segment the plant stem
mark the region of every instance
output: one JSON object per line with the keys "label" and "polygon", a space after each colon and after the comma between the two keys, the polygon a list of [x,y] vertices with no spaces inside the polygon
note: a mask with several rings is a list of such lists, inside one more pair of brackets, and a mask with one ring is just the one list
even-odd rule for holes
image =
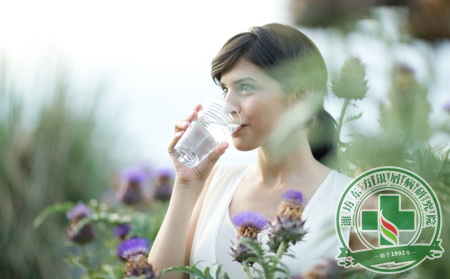
{"label": "plant stem", "polygon": [[340,144],[341,142],[341,132],[344,120],[345,115],[349,104],[350,104],[350,99],[346,98],[345,99],[343,106],[341,110],[340,116],[338,122],[337,139]]}
{"label": "plant stem", "polygon": [[247,264],[245,264],[244,263],[243,268],[246,274],[246,278],[248,279],[252,279],[249,268]]}
{"label": "plant stem", "polygon": [[288,244],[286,241],[282,241],[279,246],[277,252],[274,257],[272,261],[272,266],[270,270],[269,275],[267,279],[271,279],[275,278],[275,273],[278,264],[287,247],[287,243]]}
{"label": "plant stem", "polygon": [[92,271],[90,267],[89,260],[89,258],[86,250],[85,245],[78,245],[80,246],[81,256],[81,261],[84,267],[85,267],[87,278],[90,279],[92,278]]}

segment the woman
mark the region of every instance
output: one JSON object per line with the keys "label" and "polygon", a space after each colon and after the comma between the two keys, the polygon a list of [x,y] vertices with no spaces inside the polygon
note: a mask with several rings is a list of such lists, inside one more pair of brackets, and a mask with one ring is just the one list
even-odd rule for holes
{"label": "woman", "polygon": [[[335,137],[335,121],[322,107],[327,85],[327,71],[322,56],[312,41],[297,29],[279,24],[268,24],[234,36],[223,47],[212,62],[212,78],[221,86],[225,100],[236,106],[243,120],[243,124],[231,137],[236,150],[245,151],[257,149],[257,163],[250,165],[239,164],[215,166],[216,162],[228,147],[228,143],[221,143],[212,154],[194,169],[187,168],[176,160],[173,154],[173,148],[191,122],[196,119],[201,106],[197,106],[186,119],[175,124],[176,135],[168,147],[176,168],[176,177],[169,207],[163,223],[149,255],[149,262],[160,271],[169,266],[197,264],[199,268],[220,264],[232,279],[246,278],[239,264],[232,260],[230,246],[236,235],[236,230],[229,217],[241,211],[257,211],[272,221],[275,217],[281,196],[287,189],[296,189],[302,192],[307,201],[304,214],[308,232],[303,240],[290,249],[298,259],[282,258],[294,275],[305,272],[322,260],[335,257],[338,252],[338,240],[334,230],[335,209],[340,195],[351,179],[322,164],[332,157]],[[182,274],[170,273],[164,278],[183,278]],[[293,112],[306,112],[293,119]]]}

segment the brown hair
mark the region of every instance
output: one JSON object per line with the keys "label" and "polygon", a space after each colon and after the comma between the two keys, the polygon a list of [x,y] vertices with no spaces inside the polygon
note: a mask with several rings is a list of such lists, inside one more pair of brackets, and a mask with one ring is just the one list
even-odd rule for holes
{"label": "brown hair", "polygon": [[[286,25],[274,23],[252,28],[247,32],[239,33],[228,40],[213,60],[211,74],[214,81],[218,84],[223,74],[232,68],[237,59],[243,58],[259,67],[269,75],[280,83],[284,92],[288,94],[298,94],[309,88],[314,88],[313,98],[319,98],[321,105],[327,90],[327,80],[328,76],[325,62],[320,52],[314,43],[307,36],[297,29]],[[321,107],[316,115],[310,120],[308,137],[314,157],[318,160],[322,161],[335,153],[336,131],[336,123],[332,116]]]}

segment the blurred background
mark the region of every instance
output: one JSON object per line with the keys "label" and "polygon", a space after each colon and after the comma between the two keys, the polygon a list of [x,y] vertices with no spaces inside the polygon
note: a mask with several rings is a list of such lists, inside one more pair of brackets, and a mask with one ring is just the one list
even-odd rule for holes
{"label": "blurred background", "polygon": [[[220,94],[220,90],[209,76],[211,60],[228,38],[253,26],[273,22],[295,24],[294,17],[290,10],[295,1],[283,0],[209,1],[204,0],[184,1],[131,1],[125,4],[121,1],[18,1],[0,3],[0,53],[4,66],[15,83],[17,94],[21,94],[28,115],[32,119],[39,105],[54,97],[46,88],[56,75],[64,75],[70,85],[71,102],[76,102],[79,109],[83,112],[86,100],[91,100],[96,95],[92,90],[104,92],[98,101],[102,117],[111,122],[113,128],[120,132],[117,138],[121,140],[128,160],[140,160],[156,164],[171,165],[166,152],[166,147],[173,134],[173,123],[188,114],[194,106],[209,96]],[[323,54],[330,70],[330,75],[337,72],[349,55],[358,55],[366,65],[369,77],[369,98],[375,102],[381,102],[386,96],[391,65],[395,62],[407,62],[414,67],[417,77],[424,82],[433,79],[433,86],[430,90],[429,99],[437,115],[442,112],[440,108],[448,99],[450,64],[450,46],[444,43],[433,49],[420,42],[395,44],[394,41],[401,39],[404,26],[399,26],[399,16],[406,16],[404,12],[393,11],[385,6],[374,12],[378,22],[365,15],[359,24],[346,37],[341,36],[343,31],[335,28],[315,28],[314,23],[305,22],[301,29],[314,40]],[[253,155],[235,151],[231,148],[222,161],[252,160]],[[375,106],[366,106],[363,121],[376,121]],[[339,112],[334,99],[326,103],[331,113],[337,117]],[[331,18],[324,9],[322,16]],[[306,3],[310,1],[296,1]]]}
{"label": "blurred background", "polygon": [[115,129],[121,131],[124,146],[128,159],[147,161],[159,164],[171,164],[165,148],[173,134],[173,125],[175,121],[186,116],[194,106],[209,96],[220,94],[220,90],[213,82],[209,75],[211,60],[229,37],[252,26],[278,21],[287,22],[285,2],[280,1],[197,1],[131,1],[125,4],[121,1],[21,1],[0,4],[0,49],[9,71],[16,80],[30,113],[36,105],[54,97],[47,93],[36,91],[36,81],[44,88],[46,82],[52,82],[48,75],[65,73],[74,92],[73,101],[91,99],[94,94],[85,87],[100,87],[106,93],[98,100],[102,109],[102,116],[113,122]]}
{"label": "blurred background", "polygon": [[[389,94],[392,90],[392,77],[396,65],[403,65],[428,90],[420,102],[429,103],[430,109],[423,119],[431,134],[424,139],[431,148],[445,147],[449,142],[448,126],[450,105],[450,5],[447,1],[431,0],[411,1],[339,0],[235,0],[151,1],[55,0],[29,1],[0,1],[0,204],[2,225],[0,229],[0,278],[68,278],[65,264],[50,264],[59,262],[65,250],[61,245],[66,237],[60,231],[64,223],[64,215],[44,224],[37,234],[31,226],[36,215],[47,206],[56,202],[87,200],[98,197],[113,185],[117,170],[130,165],[144,165],[151,170],[172,167],[165,148],[173,135],[173,122],[182,118],[207,97],[222,93],[209,76],[211,60],[228,38],[253,26],[274,22],[284,23],[296,26],[313,39],[323,54],[330,73],[330,82],[338,74],[346,59],[353,55],[359,57],[365,66],[369,90],[364,100],[356,100],[348,109],[348,114],[361,115],[344,127],[341,136],[342,142],[355,131],[369,137],[384,132],[379,124],[380,105],[389,103]],[[255,154],[238,152],[230,148],[220,162],[252,162]],[[339,118],[344,100],[331,94],[324,105],[334,117]]]}

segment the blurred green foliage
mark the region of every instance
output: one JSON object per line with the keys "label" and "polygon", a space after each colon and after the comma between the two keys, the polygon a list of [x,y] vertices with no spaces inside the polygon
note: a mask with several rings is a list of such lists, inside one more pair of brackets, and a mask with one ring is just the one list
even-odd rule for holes
{"label": "blurred green foliage", "polygon": [[[426,260],[409,273],[402,274],[406,278],[450,278],[450,226],[448,222],[450,214],[450,105],[443,107],[432,106],[433,92],[442,77],[449,74],[440,72],[445,68],[439,68],[440,61],[436,61],[437,54],[450,46],[450,1],[432,0],[405,1],[299,0],[292,0],[291,14],[298,25],[311,28],[325,36],[337,38],[347,54],[352,55],[350,46],[358,36],[376,43],[378,47],[384,48],[386,57],[376,57],[387,66],[382,70],[387,72],[384,78],[387,86],[376,93],[382,93],[378,100],[374,101],[374,94],[379,85],[374,83],[377,77],[367,76],[369,86],[366,98],[356,100],[355,96],[362,96],[365,77],[358,74],[364,74],[364,69],[358,69],[358,65],[349,68],[355,70],[357,74],[344,70],[356,58],[350,58],[342,65],[330,65],[334,69],[331,89],[335,97],[341,98],[343,103],[338,121],[339,147],[338,165],[342,172],[354,177],[372,168],[384,166],[397,166],[413,171],[422,177],[433,189],[439,199],[442,211],[442,229],[440,237],[445,251],[440,259]],[[373,125],[355,125],[367,112],[368,106],[376,111],[377,122]],[[398,49],[413,54],[409,57],[398,55]],[[420,68],[414,63],[418,56],[421,61]],[[370,50],[372,46],[368,43],[364,46]],[[450,103],[450,94],[445,101]],[[356,89],[358,94],[352,94]],[[373,90],[371,85],[377,88]]]}
{"label": "blurred green foliage", "polygon": [[[431,111],[431,107],[427,100],[427,91],[426,87],[418,83],[411,72],[407,72],[407,84],[401,84],[405,80],[400,81],[396,79],[392,82],[392,90],[388,93],[388,102],[379,104],[378,110],[380,130],[377,134],[365,135],[356,130],[349,129],[349,140],[340,143],[340,164],[342,171],[353,177],[355,177],[365,171],[376,167],[387,166],[395,166],[404,168],[416,173],[426,181],[436,193],[442,209],[442,230],[440,238],[445,252],[441,258],[425,261],[413,270],[419,278],[446,278],[450,273],[450,267],[446,263],[450,262],[450,225],[447,221],[450,214],[450,144],[435,146],[431,145],[430,140],[432,134],[445,134],[449,140],[450,136],[447,130],[440,127],[432,127],[429,122],[429,115]],[[409,90],[398,89],[406,85]]]}
{"label": "blurred green foliage", "polygon": [[[2,223],[0,227],[0,278],[69,278],[70,274],[66,265],[61,263],[67,252],[63,244],[66,238],[67,221],[64,216],[55,216],[52,222],[46,222],[37,231],[32,228],[33,220],[47,206],[57,202],[87,200],[98,196],[110,183],[110,175],[117,166],[117,160],[112,156],[113,140],[112,132],[104,128],[97,117],[98,101],[93,101],[79,113],[73,110],[72,102],[75,95],[67,77],[62,74],[54,80],[50,80],[46,93],[51,98],[33,109],[37,112],[31,122],[24,100],[17,83],[9,73],[5,61],[0,61],[0,218]],[[94,96],[101,92],[93,92]]]}
{"label": "blurred green foliage", "polygon": [[[412,274],[405,274],[406,278],[448,278],[450,274],[450,266],[446,263],[450,262],[450,225],[447,221],[450,214],[450,132],[449,128],[450,118],[450,112],[438,107],[432,107],[429,101],[432,87],[436,77],[433,64],[432,55],[421,55],[425,65],[430,70],[428,79],[418,80],[416,70],[407,62],[397,62],[393,60],[389,63],[390,71],[386,96],[380,103],[372,102],[366,98],[358,102],[348,97],[344,100],[338,129],[347,128],[346,136],[340,135],[339,150],[339,165],[342,171],[352,177],[356,177],[363,172],[376,167],[387,166],[395,166],[404,168],[416,173],[426,181],[436,193],[442,209],[442,228],[440,236],[444,250],[442,257],[432,260],[426,260],[413,270]],[[402,29],[405,24],[403,14],[404,10],[392,9],[393,15],[397,15],[394,28],[400,35],[387,39],[383,34],[379,35],[378,41],[390,48],[401,46],[420,53],[416,38],[409,37]],[[348,124],[359,119],[364,113],[361,102],[371,103],[376,109],[378,125],[364,131],[359,127]],[[448,44],[448,41],[431,40],[430,42],[422,41],[422,47],[431,53],[436,52],[440,44]],[[441,116],[441,124],[431,122],[431,114],[437,111]],[[347,116],[347,108],[351,105],[354,109],[355,117]],[[344,41],[354,30],[348,30],[341,33]],[[384,19],[379,15],[374,17],[375,22],[380,22]],[[439,144],[432,140],[439,135],[440,139]],[[342,98],[342,94],[338,92],[332,92],[338,97]]]}
{"label": "blurred green foliage", "polygon": [[[168,206],[168,201],[151,200],[147,200],[132,204],[126,204],[122,203],[118,204],[99,203],[96,199],[92,199],[87,205],[94,214],[89,217],[84,217],[78,220],[74,234],[80,233],[84,226],[89,225],[93,227],[95,238],[82,244],[71,241],[67,238],[58,245],[65,248],[66,252],[64,259],[60,259],[58,263],[64,266],[64,261],[71,270],[69,278],[112,279],[123,278],[126,270],[127,265],[125,259],[121,259],[116,253],[118,245],[132,238],[145,238],[148,242],[151,245],[159,229]],[[74,208],[76,204],[72,202],[60,202],[49,206],[39,214],[34,223],[34,229],[40,230],[46,219],[57,213],[65,213]],[[114,229],[123,224],[127,224],[131,230],[121,236],[116,233]],[[66,229],[68,220],[66,221]]]}

